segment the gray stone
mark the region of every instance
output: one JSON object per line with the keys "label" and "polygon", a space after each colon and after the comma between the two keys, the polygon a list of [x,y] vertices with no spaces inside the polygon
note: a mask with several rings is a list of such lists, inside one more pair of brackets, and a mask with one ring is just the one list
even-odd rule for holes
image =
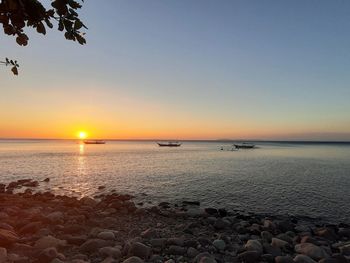
{"label": "gray stone", "polygon": [[317,261],[323,258],[326,258],[330,256],[325,252],[325,250],[324,249],[311,243],[303,243],[295,245],[295,251],[300,254],[302,254],[308,256],[313,259]]}
{"label": "gray stone", "polygon": [[212,255],[207,252],[204,252],[200,253],[195,257],[193,261],[194,263],[198,263],[201,262],[202,257],[203,258],[212,258]]}
{"label": "gray stone", "polygon": [[155,239],[151,239],[150,242],[151,246],[153,247],[160,248],[164,248],[166,244],[167,240],[164,238],[153,238]]}
{"label": "gray stone", "polygon": [[40,252],[37,258],[39,262],[49,262],[56,258],[58,255],[58,253],[55,247],[49,247]]}
{"label": "gray stone", "polygon": [[256,251],[247,251],[242,253],[241,252],[238,256],[238,259],[246,263],[254,263],[259,262],[261,257],[261,253],[260,253]]}
{"label": "gray stone", "polygon": [[184,255],[186,251],[187,250],[183,247],[174,245],[171,245],[168,250],[168,253],[172,255]]}
{"label": "gray stone", "polygon": [[157,231],[155,229],[151,228],[150,228],[146,230],[141,233],[141,237],[143,238],[150,239],[148,238],[153,238],[157,237]]}
{"label": "gray stone", "polygon": [[41,238],[35,242],[34,248],[43,250],[44,249],[51,247],[57,247],[55,248],[66,245],[66,241],[65,240],[61,240],[49,235]]}
{"label": "gray stone", "polygon": [[275,263],[293,263],[293,258],[290,256],[279,256],[275,257]]}
{"label": "gray stone", "polygon": [[113,247],[104,247],[99,249],[99,253],[104,256],[109,257],[115,258],[117,259],[121,258],[122,254],[119,248]]}
{"label": "gray stone", "polygon": [[192,258],[196,257],[199,253],[200,252],[196,249],[192,247],[189,247],[187,251],[187,253],[188,257]]}
{"label": "gray stone", "polygon": [[109,246],[110,243],[108,241],[100,239],[89,239],[80,246],[79,250],[84,253],[90,253],[94,252],[103,247]]}
{"label": "gray stone", "polygon": [[128,254],[131,256],[135,256],[143,259],[147,259],[150,255],[151,251],[151,248],[139,242],[134,242],[136,243],[131,244],[130,249],[129,247]]}
{"label": "gray stone", "polygon": [[200,263],[217,263],[217,261],[212,257],[202,257],[199,262]]}
{"label": "gray stone", "polygon": [[115,236],[113,232],[111,231],[102,231],[104,232],[100,232],[97,236],[97,238],[105,240],[114,240],[115,238]]}
{"label": "gray stone", "polygon": [[140,258],[136,256],[131,256],[133,257],[130,257],[122,262],[123,263],[144,263],[144,261]]}
{"label": "gray stone", "polygon": [[217,239],[213,241],[213,246],[220,251],[224,250],[226,246],[226,245],[225,241],[220,239]]}
{"label": "gray stone", "polygon": [[281,249],[286,249],[289,245],[290,244],[286,241],[282,240],[278,238],[272,238],[271,244],[273,247],[277,247]]}
{"label": "gray stone", "polygon": [[262,231],[261,234],[261,238],[268,243],[271,243],[271,241],[273,237],[273,235],[268,231]]}
{"label": "gray stone", "polygon": [[315,261],[311,258],[305,255],[298,255],[294,258],[294,262],[297,263],[316,263],[316,261]]}
{"label": "gray stone", "polygon": [[255,251],[261,254],[263,253],[263,246],[261,244],[258,240],[254,240],[250,239],[252,240],[248,240],[245,246],[245,249],[248,251]]}

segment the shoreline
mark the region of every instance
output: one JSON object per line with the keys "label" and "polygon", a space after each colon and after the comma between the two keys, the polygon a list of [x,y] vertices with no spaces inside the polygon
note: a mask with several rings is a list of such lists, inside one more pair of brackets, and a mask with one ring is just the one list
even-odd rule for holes
{"label": "shoreline", "polygon": [[[135,204],[131,195],[114,193],[102,194],[96,198],[85,197],[80,199],[62,195],[55,195],[50,192],[36,193],[31,189],[38,186],[40,182],[29,179],[15,181],[7,185],[0,184],[0,262],[43,262],[102,263],[123,262],[129,263],[146,262],[227,262],[308,263],[318,262],[323,263],[348,263],[350,259],[350,225],[345,223],[331,224],[307,217],[265,215],[211,208],[200,208],[198,202],[184,202],[180,205],[164,202],[144,208],[141,203]],[[23,193],[13,193],[14,189],[28,187]],[[49,177],[43,181],[49,182]]]}

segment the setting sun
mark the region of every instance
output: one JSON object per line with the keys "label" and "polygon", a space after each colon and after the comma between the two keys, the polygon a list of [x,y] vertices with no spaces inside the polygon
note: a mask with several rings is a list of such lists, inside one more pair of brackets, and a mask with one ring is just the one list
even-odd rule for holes
{"label": "setting sun", "polygon": [[84,139],[87,138],[87,133],[84,131],[80,131],[79,133],[78,131],[78,136],[80,139]]}

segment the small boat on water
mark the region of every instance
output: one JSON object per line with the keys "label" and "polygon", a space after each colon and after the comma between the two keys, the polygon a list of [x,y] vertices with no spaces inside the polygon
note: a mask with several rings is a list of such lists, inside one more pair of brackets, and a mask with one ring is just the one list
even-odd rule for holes
{"label": "small boat on water", "polygon": [[173,142],[161,143],[157,142],[157,144],[161,147],[177,147],[181,146],[181,143],[177,142]]}
{"label": "small boat on water", "polygon": [[84,144],[105,144],[106,142],[102,140],[86,140],[85,139]]}
{"label": "small boat on water", "polygon": [[251,149],[255,147],[255,145],[250,143],[244,143],[240,144],[234,144],[235,148],[238,149]]}

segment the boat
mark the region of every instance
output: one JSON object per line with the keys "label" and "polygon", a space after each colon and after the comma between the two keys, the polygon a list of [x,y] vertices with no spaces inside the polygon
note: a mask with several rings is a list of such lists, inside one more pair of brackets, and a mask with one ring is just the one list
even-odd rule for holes
{"label": "boat", "polygon": [[177,147],[181,146],[181,143],[177,142],[173,142],[161,143],[157,142],[157,144],[161,147]]}
{"label": "boat", "polygon": [[105,144],[106,142],[102,140],[86,140],[85,139],[84,144]]}
{"label": "boat", "polygon": [[251,149],[255,147],[255,145],[250,143],[244,143],[240,144],[234,144],[235,148],[238,149]]}

